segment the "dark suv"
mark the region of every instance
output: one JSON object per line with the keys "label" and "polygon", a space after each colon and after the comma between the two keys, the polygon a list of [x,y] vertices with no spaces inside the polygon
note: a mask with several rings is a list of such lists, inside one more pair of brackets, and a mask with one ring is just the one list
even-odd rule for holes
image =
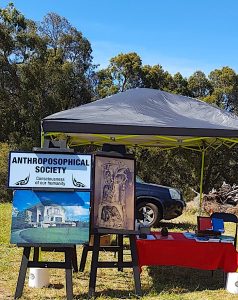
{"label": "dark suv", "polygon": [[182,214],[184,208],[186,204],[183,199],[182,195],[180,191],[174,188],[150,183],[145,183],[142,179],[137,176],[136,179],[136,206],[137,220],[146,224],[149,226],[153,226],[157,224],[161,219],[169,220],[177,217]]}

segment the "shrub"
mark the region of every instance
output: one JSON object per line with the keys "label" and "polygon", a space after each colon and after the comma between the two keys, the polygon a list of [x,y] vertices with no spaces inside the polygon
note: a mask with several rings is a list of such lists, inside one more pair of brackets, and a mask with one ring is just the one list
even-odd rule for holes
{"label": "shrub", "polygon": [[7,185],[8,167],[8,154],[10,150],[10,146],[6,143],[0,143],[0,203],[5,202],[10,202],[11,200],[11,194],[12,194],[10,190],[7,190]]}

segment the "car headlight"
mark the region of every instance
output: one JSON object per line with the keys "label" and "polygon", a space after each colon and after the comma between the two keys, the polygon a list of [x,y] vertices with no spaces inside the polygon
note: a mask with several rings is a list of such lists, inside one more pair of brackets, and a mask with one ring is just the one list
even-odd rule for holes
{"label": "car headlight", "polygon": [[171,188],[169,188],[169,192],[172,199],[180,200],[181,199],[181,195],[179,191],[175,189]]}

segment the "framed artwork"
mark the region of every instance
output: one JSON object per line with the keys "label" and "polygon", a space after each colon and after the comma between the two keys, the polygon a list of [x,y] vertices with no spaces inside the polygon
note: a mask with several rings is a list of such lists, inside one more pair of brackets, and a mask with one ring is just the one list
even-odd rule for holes
{"label": "framed artwork", "polygon": [[11,235],[11,243],[16,244],[81,244],[89,241],[90,200],[90,192],[53,192],[43,191],[21,190],[15,190],[13,198],[12,220]]}
{"label": "framed artwork", "polygon": [[128,158],[114,157],[95,155],[94,162],[94,190],[93,213],[93,228],[105,228],[125,230],[134,230],[135,224],[135,160]]}

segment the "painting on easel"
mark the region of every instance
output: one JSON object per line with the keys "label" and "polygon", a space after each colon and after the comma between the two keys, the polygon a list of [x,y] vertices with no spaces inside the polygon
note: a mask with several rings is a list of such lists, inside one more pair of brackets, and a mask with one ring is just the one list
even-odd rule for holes
{"label": "painting on easel", "polygon": [[89,226],[90,204],[90,192],[53,192],[43,191],[21,190],[14,191],[13,202],[11,236],[11,243],[16,244],[34,244],[38,243],[49,244],[81,244],[89,240]]}
{"label": "painting on easel", "polygon": [[133,159],[116,157],[112,157],[96,155],[94,163],[95,169],[94,201],[93,218],[93,226],[96,228],[105,228],[127,230],[134,230],[135,204],[135,160]]}

